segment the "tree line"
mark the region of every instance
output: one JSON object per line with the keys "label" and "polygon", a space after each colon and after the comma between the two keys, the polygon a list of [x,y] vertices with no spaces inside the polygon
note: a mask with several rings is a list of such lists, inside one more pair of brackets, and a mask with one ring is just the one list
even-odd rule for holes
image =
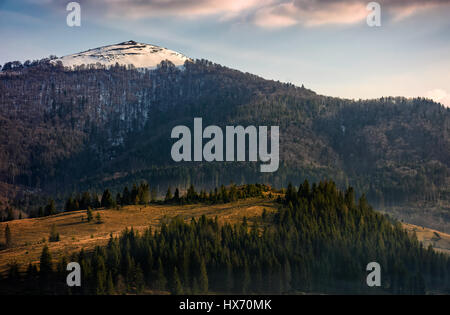
{"label": "tree line", "polygon": [[[247,184],[238,186],[234,184],[227,186],[222,185],[209,191],[202,189],[198,192],[192,183],[185,193],[181,193],[179,188],[172,189],[170,186],[163,197],[158,198],[157,191],[153,186],[151,189],[147,182],[143,181],[138,185],[134,183],[130,190],[126,185],[121,192],[114,193],[110,188],[105,189],[101,195],[94,192],[85,191],[68,197],[63,203],[63,211],[74,211],[103,208],[110,209],[117,209],[124,206],[135,205],[164,204],[180,204],[180,205],[197,203],[214,204],[231,202],[252,197],[260,197],[266,194],[270,199],[276,190],[265,184]],[[44,206],[40,206],[30,213],[29,217],[43,217],[58,214],[57,203],[54,198],[49,198],[46,202]],[[0,222],[9,221],[16,219],[22,219],[21,215],[14,217],[12,208],[8,208],[5,217],[0,217]],[[39,203],[42,201],[35,201]]]}
{"label": "tree line", "polygon": [[100,199],[95,194],[93,195],[88,192],[84,192],[74,197],[70,197],[66,200],[65,207],[65,211],[69,211],[84,210],[88,208],[116,208],[117,206],[140,205],[147,205],[152,203],[163,204],[181,204],[206,203],[210,204],[221,203],[226,203],[252,197],[260,197],[266,192],[271,194],[271,187],[263,184],[249,184],[238,186],[232,184],[228,187],[222,186],[208,192],[205,190],[197,191],[192,183],[184,194],[180,193],[180,188],[175,188],[174,192],[170,186],[163,199],[158,199],[156,193],[155,189],[150,189],[149,183],[143,182],[138,185],[134,184],[130,190],[127,185],[123,188],[122,193],[118,192],[114,195],[109,189],[105,189]]}

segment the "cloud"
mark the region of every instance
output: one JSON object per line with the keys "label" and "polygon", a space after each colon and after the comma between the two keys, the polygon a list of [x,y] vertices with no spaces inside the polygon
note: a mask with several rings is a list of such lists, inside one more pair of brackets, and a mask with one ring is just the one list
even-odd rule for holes
{"label": "cloud", "polygon": [[446,107],[450,108],[450,94],[446,91],[442,89],[434,89],[432,90],[431,90],[426,93],[426,97],[431,99],[442,104]]}
{"label": "cloud", "polygon": [[366,7],[367,3],[362,2],[344,1],[340,2],[336,1],[331,2],[325,1],[295,1],[293,2],[283,3],[266,7],[256,12],[253,20],[256,25],[267,28],[278,28],[298,24],[310,27],[318,26],[328,24],[352,24],[366,18],[368,14]]}
{"label": "cloud", "polygon": [[[367,5],[372,0],[99,0],[93,1],[89,0],[78,0],[84,11],[116,18],[136,19],[173,16],[182,19],[189,19],[214,16],[220,21],[237,18],[247,21],[264,28],[279,28],[297,25],[312,27],[333,24],[352,24],[364,21],[370,12],[366,9]],[[375,2],[380,3],[383,20],[391,19],[395,22],[427,9],[450,5],[450,0],[379,0]],[[59,0],[43,0],[43,5],[50,5],[62,9],[63,7]],[[33,3],[37,0],[26,0]]]}
{"label": "cloud", "polygon": [[428,1],[420,0],[407,0],[409,1],[401,0],[389,1],[385,0],[386,4],[385,4],[388,8],[390,13],[392,13],[394,21],[398,21],[413,15],[420,12],[427,10],[450,5],[450,0],[426,0]]}
{"label": "cloud", "polygon": [[188,19],[205,16],[220,15],[227,17],[235,17],[243,13],[250,9],[255,9],[271,3],[275,0],[120,0],[98,0],[96,4],[101,3],[104,7],[107,13],[112,16],[118,16],[135,19],[162,16],[174,16]]}
{"label": "cloud", "polygon": [[[295,0],[288,2],[282,1],[278,1],[259,10],[254,15],[253,21],[256,25],[267,28],[277,28],[295,25],[302,25],[308,27],[312,27],[333,24],[353,24],[358,22],[365,21],[370,11],[367,10],[367,6],[370,1],[352,0],[341,1],[331,0]],[[441,6],[446,6],[450,4],[450,0],[430,0],[426,1],[420,0],[379,0],[378,2],[381,6],[381,13],[383,18],[392,18],[393,21],[399,21],[407,17],[427,9],[434,8]]]}

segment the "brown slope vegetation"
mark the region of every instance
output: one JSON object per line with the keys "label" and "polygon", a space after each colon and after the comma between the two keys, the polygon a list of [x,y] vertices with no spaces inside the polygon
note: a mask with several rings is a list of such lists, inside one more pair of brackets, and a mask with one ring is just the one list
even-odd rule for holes
{"label": "brown slope vegetation", "polygon": [[437,251],[445,253],[450,255],[450,235],[439,231],[421,226],[405,223],[403,225],[406,230],[412,233],[415,233],[419,241],[420,241],[426,246],[430,245]]}
{"label": "brown slope vegetation", "polygon": [[439,200],[438,202],[417,202],[416,204],[412,204],[400,206],[384,207],[380,207],[379,210],[386,213],[400,221],[408,222],[409,223],[420,226],[424,226],[444,232],[448,234],[450,233],[450,202],[448,201]]}
{"label": "brown slope vegetation", "polygon": [[[95,219],[91,222],[86,222],[86,211],[76,211],[40,218],[26,219],[0,223],[0,243],[5,243],[5,236],[3,232],[8,223],[11,230],[13,243],[11,248],[0,251],[0,273],[6,272],[10,263],[16,262],[24,268],[29,262],[38,263],[40,254],[45,243],[49,245],[50,252],[54,258],[59,258],[62,254],[69,255],[82,249],[90,250],[99,245],[105,245],[111,233],[115,236],[119,235],[126,227],[141,231],[148,227],[157,228],[164,222],[173,217],[180,216],[187,221],[205,215],[212,218],[217,216],[220,223],[236,223],[242,220],[244,216],[248,218],[250,223],[256,221],[265,208],[269,213],[276,211],[277,204],[270,200],[258,198],[253,198],[226,204],[210,205],[199,204],[191,205],[160,205],[138,206],[127,206],[118,210],[104,209],[94,211],[94,217],[100,213],[103,223],[97,224]],[[438,251],[450,254],[450,235],[439,231],[416,225],[404,223],[404,227],[413,234],[415,232],[419,241],[423,242],[424,246],[432,245]],[[62,239],[58,242],[48,242],[50,231],[53,224]]]}
{"label": "brown slope vegetation", "polygon": [[[245,215],[251,222],[261,215],[265,208],[269,212],[275,211],[277,205],[268,199],[256,199],[243,200],[227,204],[209,205],[198,204],[194,205],[161,205],[139,206],[127,206],[119,210],[102,210],[94,211],[94,219],[98,212],[102,217],[103,224],[97,224],[95,219],[91,222],[86,222],[86,211],[69,212],[47,217],[18,220],[0,223],[0,244],[5,242],[4,231],[7,223],[10,227],[13,241],[12,248],[0,251],[0,273],[7,271],[10,263],[16,262],[23,268],[31,262],[37,264],[44,244],[48,244],[51,253],[54,258],[58,258],[62,255],[77,252],[82,249],[89,250],[98,245],[105,245],[111,233],[118,236],[126,227],[141,231],[150,226],[157,229],[164,220],[178,216],[188,220],[202,216],[213,217],[217,216],[219,223],[227,222],[234,223],[242,220]],[[53,224],[60,235],[60,242],[47,242]]]}

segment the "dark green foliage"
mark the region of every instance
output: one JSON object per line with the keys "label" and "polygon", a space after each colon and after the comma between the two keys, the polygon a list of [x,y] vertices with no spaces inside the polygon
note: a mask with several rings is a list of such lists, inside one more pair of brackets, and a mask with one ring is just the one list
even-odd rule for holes
{"label": "dark green foliage", "polygon": [[48,216],[56,214],[56,210],[55,201],[52,199],[50,199],[46,207],[45,208],[45,215]]}
{"label": "dark green foliage", "polygon": [[101,218],[100,212],[99,214],[97,211],[96,218],[96,223],[98,224],[102,224],[103,222]]}
{"label": "dark green foliage", "polygon": [[178,188],[176,188],[175,193],[173,199],[175,202],[179,202],[180,200],[180,193]]}
{"label": "dark green foliage", "polygon": [[213,204],[226,203],[237,200],[255,197],[260,197],[271,190],[270,186],[259,184],[252,184],[242,185],[238,187],[233,184],[228,187],[222,185],[219,190],[217,188],[209,192],[209,195],[204,189],[199,193],[196,191],[194,185],[190,185],[185,195],[181,196],[178,188],[176,188],[174,197],[173,195],[172,197],[171,188],[168,189],[164,202],[170,204],[193,204],[198,203]]}
{"label": "dark green foliage", "polygon": [[166,278],[164,269],[161,258],[158,258],[158,261],[156,274],[155,281],[153,284],[154,288],[158,290],[166,290],[167,284],[167,280]]}
{"label": "dark green foliage", "polygon": [[183,293],[183,289],[180,278],[178,272],[177,267],[174,267],[174,269],[172,275],[172,282],[170,288],[170,292],[175,295],[182,295]]}
{"label": "dark green foliage", "polygon": [[5,247],[8,248],[12,247],[12,240],[11,231],[9,225],[7,224],[4,231],[5,235]]}
{"label": "dark green foliage", "polygon": [[60,240],[60,236],[56,229],[56,225],[54,223],[51,228],[51,229],[49,237],[49,242],[59,242]]}
{"label": "dark green foliage", "polygon": [[[25,278],[30,284],[35,282],[38,279],[39,273],[38,269],[36,264],[29,263],[26,273]],[[33,283],[32,286],[34,286]]]}
{"label": "dark green foliage", "polygon": [[172,201],[173,198],[170,186],[168,189],[164,200],[166,201],[164,202],[168,202]]}
{"label": "dark green foliage", "polygon": [[107,295],[111,295],[115,293],[115,290],[112,275],[111,270],[108,274],[106,285],[106,293]]}
{"label": "dark green foliage", "polygon": [[53,271],[51,254],[50,255],[49,249],[47,245],[46,244],[43,248],[40,258],[40,273],[41,277],[45,277],[49,276],[52,272]]}
{"label": "dark green foliage", "polygon": [[39,207],[38,212],[38,217],[43,217],[44,215],[44,211],[43,207]]}
{"label": "dark green foliage", "polygon": [[267,219],[267,214],[268,216],[267,211],[267,210],[268,209],[264,208],[262,214],[262,219],[263,221]]}
{"label": "dark green foliage", "polygon": [[88,192],[83,192],[81,196],[79,195],[74,198],[71,196],[66,200],[65,209],[67,211],[83,210],[90,207],[95,208],[103,207],[109,209],[122,205],[134,205],[138,204],[145,205],[151,201],[151,194],[149,185],[145,182],[143,182],[138,186],[134,184],[131,192],[129,192],[128,187],[125,187],[122,194],[117,193],[114,200],[113,195],[109,189],[104,190],[100,203],[95,194],[92,195]]}
{"label": "dark green foliage", "polygon": [[14,216],[13,209],[9,207],[6,209],[7,215],[7,216],[5,220],[6,221],[10,221],[14,220]]}
{"label": "dark green foliage", "polygon": [[[93,253],[87,254],[81,251],[76,259],[83,268],[83,294],[128,293],[142,293],[144,288],[160,291],[168,290],[173,294],[201,294],[206,292],[276,294],[306,292],[340,294],[422,294],[430,292],[448,292],[450,281],[450,261],[448,257],[433,251],[431,247],[425,249],[415,238],[408,235],[398,222],[392,222],[381,214],[374,211],[363,196],[356,202],[351,187],[344,192],[337,189],[335,183],[326,181],[311,185],[306,181],[297,189],[290,184],[284,197],[280,199],[280,207],[274,216],[266,217],[264,228],[258,227],[257,222],[244,219],[241,224],[220,226],[217,219],[209,219],[204,216],[187,223],[181,218],[175,218],[155,232],[150,228],[142,233],[127,229],[117,238],[111,237],[106,247],[96,247]],[[382,265],[382,287],[369,289],[366,284],[366,265],[374,260]],[[41,273],[52,269],[47,247],[44,250],[41,259]],[[220,194],[230,194],[230,190],[219,189],[210,194],[213,199]]]}
{"label": "dark green foliage", "polygon": [[76,205],[75,205],[74,201],[72,197],[69,197],[66,202],[65,205],[65,211],[73,211],[78,209],[80,207]]}
{"label": "dark green foliage", "polygon": [[8,264],[8,279],[13,280],[13,281],[16,280],[20,279],[19,265],[17,262],[13,262]]}
{"label": "dark green foliage", "polygon": [[139,204],[147,205],[150,201],[150,188],[148,184],[146,183],[141,183],[141,184],[138,189],[138,195],[137,197]]}
{"label": "dark green foliage", "polygon": [[208,278],[206,266],[204,259],[202,259],[201,262],[200,266],[199,285],[200,293],[207,293],[208,291]]}
{"label": "dark green foliage", "polygon": [[[96,194],[92,194],[86,191],[81,194],[77,194],[74,198],[71,196],[66,200],[64,209],[66,210],[64,211],[70,211],[85,210],[89,208],[89,207],[94,208],[98,208],[102,205],[99,203],[98,198]],[[108,198],[103,202],[107,202],[111,203],[111,200]],[[113,202],[112,202],[113,205],[115,203]]]}
{"label": "dark green foliage", "polygon": [[133,184],[133,185],[130,196],[130,204],[134,204],[135,205],[139,204],[139,189],[138,189],[136,184]]}
{"label": "dark green foliage", "polygon": [[155,188],[152,188],[151,191],[151,202],[155,202],[157,197],[157,193]]}
{"label": "dark green foliage", "polygon": [[109,189],[106,189],[103,194],[102,196],[101,203],[101,207],[107,208],[111,208],[115,206],[115,203],[111,193],[110,193]]}
{"label": "dark green foliage", "polygon": [[89,206],[86,213],[87,213],[87,221],[90,222],[92,221],[93,217],[93,215],[92,210]]}
{"label": "dark green foliage", "polygon": [[194,186],[191,184],[187,191],[186,196],[186,200],[189,204],[190,203],[197,201],[199,198],[199,196],[195,190]]}
{"label": "dark green foliage", "polygon": [[83,209],[87,209],[89,206],[93,206],[92,205],[91,197],[89,192],[83,192],[83,193],[79,202],[79,208]]}
{"label": "dark green foliage", "polygon": [[131,204],[131,197],[130,193],[128,189],[128,187],[125,187],[123,191],[121,204],[123,205],[127,205]]}

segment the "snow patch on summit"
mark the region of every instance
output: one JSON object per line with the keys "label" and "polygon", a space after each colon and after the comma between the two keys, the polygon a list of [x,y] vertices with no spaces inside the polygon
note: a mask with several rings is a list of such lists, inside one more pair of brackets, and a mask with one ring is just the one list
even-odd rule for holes
{"label": "snow patch on summit", "polygon": [[162,61],[167,60],[171,62],[178,67],[182,67],[186,61],[191,59],[182,54],[168,49],[153,45],[140,43],[133,41],[127,41],[120,44],[105,46],[66,56],[52,60],[52,63],[62,62],[63,66],[71,68],[75,66],[96,64],[99,63],[107,67],[113,66],[117,63],[120,65],[132,65],[137,68],[155,69]]}

